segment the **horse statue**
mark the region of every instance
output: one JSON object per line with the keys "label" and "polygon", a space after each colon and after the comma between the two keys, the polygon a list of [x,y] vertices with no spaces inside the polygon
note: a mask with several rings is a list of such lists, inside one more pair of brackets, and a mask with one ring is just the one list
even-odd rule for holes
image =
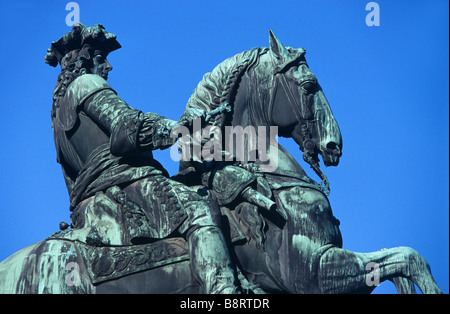
{"label": "horse statue", "polygon": [[[415,293],[414,283],[424,293],[442,293],[432,276],[428,263],[416,250],[406,247],[398,247],[367,253],[357,253],[342,248],[342,238],[339,228],[339,220],[334,217],[327,197],[330,188],[328,180],[319,167],[319,153],[326,166],[337,166],[342,153],[342,140],[340,130],[322,90],[305,60],[305,49],[285,47],[270,30],[270,48],[253,48],[225,60],[204,76],[189,100],[186,109],[197,108],[207,112],[209,133],[180,140],[181,155],[180,172],[172,177],[203,194],[205,198],[216,198],[221,206],[224,230],[233,260],[237,266],[242,286],[252,293],[370,293],[381,281],[392,280],[399,293]],[[67,229],[19,251],[0,263],[0,293],[202,293],[201,288],[192,275],[190,270],[187,243],[183,238],[173,237],[153,242],[125,246],[101,246],[95,243],[74,240],[66,235],[78,230]],[[276,135],[293,138],[303,153],[303,158],[323,180],[320,185],[308,177],[298,162],[280,145],[274,141]],[[266,197],[261,198],[252,194],[250,189],[239,198],[232,194],[243,181]],[[186,150],[200,144],[202,155],[186,158]],[[125,215],[140,215],[139,211],[128,208]],[[238,138],[244,143],[243,155],[239,149]],[[107,221],[98,220],[92,223],[107,225]],[[243,168],[249,176],[242,175]]]}

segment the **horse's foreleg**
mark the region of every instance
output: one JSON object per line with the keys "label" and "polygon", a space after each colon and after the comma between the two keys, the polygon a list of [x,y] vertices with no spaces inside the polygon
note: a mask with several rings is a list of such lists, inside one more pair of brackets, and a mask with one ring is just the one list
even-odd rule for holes
{"label": "horse's foreleg", "polygon": [[414,284],[410,279],[402,277],[394,277],[391,281],[393,282],[399,294],[416,294],[416,292]]}
{"label": "horse's foreleg", "polygon": [[[424,293],[442,293],[432,277],[428,264],[424,258],[416,251],[410,248],[404,247],[400,247],[369,253],[357,253],[342,249],[336,248],[329,249],[320,259],[319,274],[319,284],[320,288],[323,293],[369,293],[382,282],[386,280],[392,280],[396,277],[406,278],[412,280],[419,288]],[[403,292],[412,292],[411,284],[401,279],[397,281],[397,288],[404,289]]]}

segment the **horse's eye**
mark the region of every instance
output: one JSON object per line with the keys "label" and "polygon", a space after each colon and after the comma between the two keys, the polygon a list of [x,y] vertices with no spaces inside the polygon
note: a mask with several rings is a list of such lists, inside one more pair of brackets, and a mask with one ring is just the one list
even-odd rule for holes
{"label": "horse's eye", "polygon": [[316,89],[316,82],[314,81],[308,81],[302,84],[301,85],[302,89],[307,93],[314,93]]}

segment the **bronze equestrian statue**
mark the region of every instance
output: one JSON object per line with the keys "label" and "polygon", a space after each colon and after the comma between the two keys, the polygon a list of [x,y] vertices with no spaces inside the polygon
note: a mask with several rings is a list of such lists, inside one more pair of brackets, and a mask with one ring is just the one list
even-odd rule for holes
{"label": "bronze equestrian statue", "polygon": [[[16,253],[0,264],[0,291],[8,293],[342,293],[370,293],[376,286],[370,283],[371,278],[393,281],[399,293],[415,293],[414,283],[425,293],[442,293],[432,278],[428,262],[412,248],[400,247],[369,253],[356,253],[343,249],[338,219],[334,217],[327,196],[330,189],[329,182],[319,167],[319,153],[327,166],[337,166],[342,155],[342,136],[320,85],[306,62],[304,49],[285,47],[270,30],[270,48],[253,48],[227,59],[205,75],[194,91],[179,122],[170,120],[153,113],[143,113],[127,105],[106,82],[108,72],[112,69],[106,58],[110,52],[120,48],[115,35],[107,32],[101,24],[89,27],[79,24],[49,48],[46,61],[50,66],[62,65],[53,96],[52,121],[56,148],[70,197],[71,223],[47,238]],[[182,157],[179,173],[170,179],[164,168],[152,157],[151,150],[171,147],[181,134],[179,145]],[[272,140],[276,135],[293,138],[303,153],[303,158],[323,180],[320,184],[309,178],[295,159],[280,145]],[[243,134],[246,154],[243,159],[230,137]],[[184,153],[197,146],[211,158]],[[195,131],[195,123],[210,133]]]}
{"label": "bronze equestrian statue", "polygon": [[[106,58],[110,52],[120,48],[115,35],[108,33],[100,23],[90,28],[80,24],[50,47],[46,60],[49,65],[61,64],[61,72],[55,89],[52,113],[52,124],[58,161],[61,165],[71,200],[71,225],[74,230],[89,228],[85,242],[108,246],[121,246],[149,242],[176,236],[185,238],[188,242],[191,270],[194,276],[200,283],[205,293],[239,293],[240,289],[236,271],[231,261],[225,239],[220,228],[220,212],[218,204],[212,199],[204,199],[195,191],[180,183],[170,179],[166,171],[152,156],[151,150],[168,148],[177,140],[164,131],[175,126],[189,124],[192,119],[202,117],[203,111],[194,108],[184,115],[182,121],[173,121],[153,113],[144,113],[131,107],[121,99],[106,81],[109,72],[112,68]],[[104,211],[104,207],[120,205],[134,207],[140,213],[125,219],[116,214],[106,217],[108,210]],[[108,220],[108,226],[91,222],[95,213],[99,214],[98,220]],[[157,193],[160,187],[164,193]]]}

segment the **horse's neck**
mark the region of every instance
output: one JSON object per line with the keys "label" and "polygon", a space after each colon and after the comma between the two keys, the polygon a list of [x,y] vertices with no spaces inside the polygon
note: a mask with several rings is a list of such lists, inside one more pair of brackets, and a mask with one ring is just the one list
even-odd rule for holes
{"label": "horse's neck", "polygon": [[261,172],[268,174],[299,179],[306,182],[310,182],[312,181],[307,175],[303,169],[293,156],[287,151],[284,147],[277,143],[274,146],[272,142],[272,145],[266,145],[266,152],[261,152],[261,147],[258,151],[257,155],[259,158],[254,162],[258,165]]}

